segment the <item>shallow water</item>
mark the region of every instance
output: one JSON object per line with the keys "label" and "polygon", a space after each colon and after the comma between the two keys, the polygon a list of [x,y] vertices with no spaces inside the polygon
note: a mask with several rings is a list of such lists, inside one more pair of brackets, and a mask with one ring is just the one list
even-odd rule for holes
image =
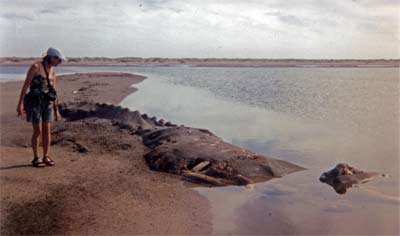
{"label": "shallow water", "polygon": [[[208,68],[186,67],[59,67],[57,72],[64,73],[87,71],[123,71],[144,74],[150,78],[135,86],[140,90],[121,101],[121,105],[181,124],[209,129],[226,141],[265,155],[299,164],[308,170],[249,187],[195,188],[211,201],[215,234],[398,234],[399,207],[399,68]],[[361,186],[349,189],[346,194],[340,195],[327,185],[320,183],[318,178],[321,173],[331,168],[338,162],[346,162],[360,169],[390,174],[390,178],[378,178]],[[7,72],[18,70],[10,67]],[[0,75],[6,74],[3,68]]]}

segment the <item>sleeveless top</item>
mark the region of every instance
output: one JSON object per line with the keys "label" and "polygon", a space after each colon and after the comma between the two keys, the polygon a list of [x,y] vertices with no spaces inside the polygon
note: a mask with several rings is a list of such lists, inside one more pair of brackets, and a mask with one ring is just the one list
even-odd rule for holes
{"label": "sleeveless top", "polygon": [[[40,72],[41,71],[41,67],[39,64],[39,73],[34,76],[30,85],[30,91],[34,91],[36,89],[43,93],[47,93],[49,91],[48,87],[48,83],[47,78],[43,77]],[[53,82],[50,78],[50,82],[52,86],[53,84]],[[44,67],[44,69],[46,73],[46,69]],[[42,65],[43,66],[42,62],[40,62]]]}

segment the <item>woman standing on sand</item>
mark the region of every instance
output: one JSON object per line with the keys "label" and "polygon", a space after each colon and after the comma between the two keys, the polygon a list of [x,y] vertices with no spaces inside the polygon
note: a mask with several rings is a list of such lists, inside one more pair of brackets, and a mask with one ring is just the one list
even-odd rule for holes
{"label": "woman standing on sand", "polygon": [[[66,60],[62,52],[58,49],[50,47],[46,52],[42,60],[36,62],[31,65],[27,73],[25,81],[21,91],[17,108],[18,117],[25,113],[27,122],[32,122],[33,128],[33,134],[31,140],[34,157],[31,164],[36,167],[52,166],[56,163],[49,156],[49,150],[51,139],[51,135],[50,124],[54,117],[55,121],[60,120],[61,116],[58,110],[56,96],[53,89],[56,83],[56,75],[52,68],[57,65]],[[41,136],[42,136],[43,152],[43,160],[40,159],[38,155],[38,148]],[[29,86],[29,93],[26,92]]]}

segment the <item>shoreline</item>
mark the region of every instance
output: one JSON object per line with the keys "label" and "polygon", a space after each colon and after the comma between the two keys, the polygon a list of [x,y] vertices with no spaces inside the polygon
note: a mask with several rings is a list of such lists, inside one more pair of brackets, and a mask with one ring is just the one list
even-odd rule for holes
{"label": "shoreline", "polygon": [[[182,182],[179,177],[164,173],[151,171],[146,165],[143,156],[146,151],[138,137],[131,136],[122,130],[116,129],[107,121],[102,119],[71,122],[61,121],[53,122],[52,131],[52,143],[50,154],[56,162],[56,166],[39,169],[31,167],[30,162],[32,158],[30,143],[31,127],[27,122],[16,117],[16,104],[23,80],[0,83],[1,97],[0,129],[1,133],[1,232],[13,234],[45,233],[66,234],[202,234],[211,234],[212,226],[208,200]],[[128,73],[104,72],[80,73],[58,76],[56,86],[60,99],[59,103],[73,101],[91,101],[118,104],[127,96],[138,90],[131,85],[142,82],[146,77]],[[66,129],[75,138],[74,142],[58,140],[58,133]],[[82,146],[90,150],[85,153],[77,152],[77,148]],[[40,147],[39,154],[43,153]]]}
{"label": "shoreline", "polygon": [[[61,66],[163,66],[167,67],[176,66],[201,67],[281,67],[316,68],[344,68],[348,67],[353,68],[377,68],[400,67],[400,59],[315,59],[259,59],[245,58],[241,59],[235,58],[146,58],[126,57],[122,58],[85,57],[81,58],[68,58],[68,61]],[[20,57],[0,57],[0,66],[28,66],[40,58]]]}

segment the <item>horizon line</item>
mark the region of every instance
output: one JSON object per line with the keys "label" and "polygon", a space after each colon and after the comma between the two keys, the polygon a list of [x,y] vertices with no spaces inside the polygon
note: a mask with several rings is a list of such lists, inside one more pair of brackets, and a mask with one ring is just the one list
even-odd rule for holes
{"label": "horizon line", "polygon": [[[68,59],[89,58],[118,59],[172,59],[209,59],[238,60],[335,60],[339,61],[348,60],[366,60],[364,61],[371,60],[400,60],[400,58],[261,58],[253,57],[255,58],[249,57],[156,57],[147,57],[125,56],[118,57],[96,56],[74,56],[72,57],[65,57]],[[43,56],[0,56],[0,59],[10,58],[27,59],[37,58],[41,58]]]}

